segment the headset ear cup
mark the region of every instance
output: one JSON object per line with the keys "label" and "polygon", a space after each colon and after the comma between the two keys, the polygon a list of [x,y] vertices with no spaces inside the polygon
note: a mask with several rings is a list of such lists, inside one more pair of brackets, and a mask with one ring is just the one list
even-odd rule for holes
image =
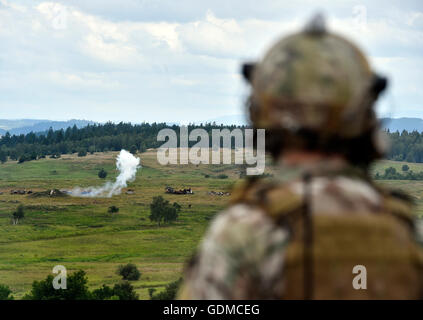
{"label": "headset ear cup", "polygon": [[376,98],[387,88],[388,84],[388,80],[387,78],[376,74],[374,77],[372,87],[372,91],[374,94]]}
{"label": "headset ear cup", "polygon": [[246,81],[247,80],[250,84],[252,79],[252,74],[256,65],[255,63],[246,63],[242,65],[242,73]]}

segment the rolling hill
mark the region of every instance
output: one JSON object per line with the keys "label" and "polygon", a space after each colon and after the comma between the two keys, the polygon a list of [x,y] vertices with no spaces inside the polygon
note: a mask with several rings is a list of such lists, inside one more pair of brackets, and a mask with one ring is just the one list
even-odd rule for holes
{"label": "rolling hill", "polygon": [[93,124],[96,122],[85,120],[78,120],[74,119],[66,121],[56,121],[40,119],[18,119],[16,120],[0,119],[0,135],[4,135],[7,131],[12,135],[26,134],[31,132],[43,132],[47,130],[51,127],[55,130],[65,129],[74,125],[75,125],[79,128],[86,126],[89,124]]}

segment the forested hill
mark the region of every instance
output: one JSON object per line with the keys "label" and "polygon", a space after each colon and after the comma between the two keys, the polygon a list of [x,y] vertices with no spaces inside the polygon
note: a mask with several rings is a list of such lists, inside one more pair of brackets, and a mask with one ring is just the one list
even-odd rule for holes
{"label": "forested hill", "polygon": [[[144,151],[149,148],[156,148],[164,143],[157,140],[158,131],[165,128],[172,128],[179,134],[179,125],[170,126],[165,123],[147,123],[139,124],[121,123],[117,124],[107,123],[105,124],[95,124],[80,128],[75,125],[64,130],[48,130],[45,134],[32,133],[17,135],[7,134],[0,138],[0,161],[4,162],[8,159],[23,162],[47,156],[58,157],[62,154],[77,153],[81,156],[94,152],[115,151],[126,149],[132,152],[139,151]],[[400,161],[417,162],[423,162],[423,133],[415,132],[388,132],[392,145],[391,150],[387,155],[387,159]],[[227,126],[211,124],[187,126],[189,130],[196,128],[202,128],[210,133],[213,128],[226,129],[232,130],[239,127],[244,130],[245,126]],[[190,142],[191,146],[197,142]]]}
{"label": "forested hill", "polygon": [[[144,151],[149,148],[157,148],[165,142],[157,141],[158,132],[163,128],[172,128],[179,134],[179,126],[175,125],[171,126],[165,123],[155,123],[151,124],[147,123],[140,124],[120,123],[118,124],[110,123],[104,124],[95,124],[80,128],[75,125],[66,129],[56,130],[50,129],[45,134],[33,133],[14,135],[6,134],[0,138],[0,161],[5,162],[8,158],[12,160],[18,160],[21,162],[33,160],[47,156],[58,157],[62,154],[66,154],[78,152],[78,155],[83,156],[90,152],[118,151],[122,149],[126,149],[132,152],[139,151]],[[213,124],[207,124],[203,125],[188,126],[189,131],[195,128],[202,128],[209,132],[214,128],[233,130],[235,128],[245,128],[242,126],[220,126]],[[197,142],[190,142],[191,146]]]}
{"label": "forested hill", "polygon": [[75,125],[79,128],[85,127],[90,124],[94,124],[96,122],[85,120],[78,120],[74,119],[65,121],[39,120],[33,119],[26,119],[12,120],[0,119],[0,136],[6,134],[8,131],[11,135],[16,134],[14,135],[26,134],[32,132],[36,133],[48,131],[50,127],[54,130],[66,129]]}
{"label": "forested hill", "polygon": [[390,138],[391,146],[389,153],[387,155],[387,159],[391,160],[412,162],[423,163],[423,134],[416,131],[408,132],[404,130],[401,133],[397,131],[392,133],[387,132]]}
{"label": "forested hill", "polygon": [[408,118],[404,117],[402,118],[381,118],[380,120],[384,129],[393,132],[397,131],[401,132],[405,130],[409,132],[415,131],[422,132],[423,130],[423,119],[419,118]]}

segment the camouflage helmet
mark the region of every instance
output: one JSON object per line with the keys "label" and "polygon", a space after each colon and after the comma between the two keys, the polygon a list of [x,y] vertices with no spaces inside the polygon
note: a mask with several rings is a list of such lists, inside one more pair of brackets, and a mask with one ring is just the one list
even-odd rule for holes
{"label": "camouflage helmet", "polygon": [[[387,80],[373,73],[366,58],[359,48],[344,38],[326,31],[323,16],[317,15],[309,23],[303,31],[284,38],[271,47],[262,60],[256,64],[244,64],[243,69],[244,77],[250,82],[252,89],[250,100],[250,117],[253,124],[256,128],[272,129],[282,129],[292,132],[306,131],[318,133],[320,138],[331,137],[336,137],[340,139],[352,139],[370,131],[377,132],[378,123],[372,107],[380,92],[385,89]],[[382,148],[376,142],[375,147]]]}

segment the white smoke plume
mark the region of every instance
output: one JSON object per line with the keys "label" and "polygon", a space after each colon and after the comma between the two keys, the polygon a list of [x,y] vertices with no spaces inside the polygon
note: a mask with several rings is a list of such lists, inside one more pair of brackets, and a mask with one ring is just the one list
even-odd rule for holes
{"label": "white smoke plume", "polygon": [[122,149],[116,159],[116,169],[120,172],[114,183],[110,182],[106,182],[103,186],[99,187],[93,187],[81,188],[77,187],[73,189],[68,192],[71,196],[78,197],[112,197],[113,195],[117,195],[121,193],[122,188],[127,187],[127,182],[131,182],[135,180],[137,170],[141,167],[140,162],[140,158],[136,157],[126,150]]}

